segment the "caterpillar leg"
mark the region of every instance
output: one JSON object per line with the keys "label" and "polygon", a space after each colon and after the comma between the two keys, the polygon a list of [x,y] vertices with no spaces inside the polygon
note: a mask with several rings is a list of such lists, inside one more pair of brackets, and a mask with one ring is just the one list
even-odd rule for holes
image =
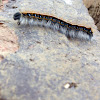
{"label": "caterpillar leg", "polygon": [[17,25],[20,25],[20,21],[19,22],[18,20]]}

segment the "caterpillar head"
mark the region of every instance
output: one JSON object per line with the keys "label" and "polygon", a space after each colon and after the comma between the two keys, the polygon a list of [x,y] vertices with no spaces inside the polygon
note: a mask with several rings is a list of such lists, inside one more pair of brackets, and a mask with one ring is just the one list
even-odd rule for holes
{"label": "caterpillar head", "polygon": [[22,13],[18,12],[14,14],[13,19],[16,20],[20,20],[21,14]]}

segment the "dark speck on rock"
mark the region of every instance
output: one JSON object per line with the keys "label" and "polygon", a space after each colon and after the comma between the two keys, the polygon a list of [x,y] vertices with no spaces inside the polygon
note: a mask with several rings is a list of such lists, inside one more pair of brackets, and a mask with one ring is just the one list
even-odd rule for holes
{"label": "dark speck on rock", "polygon": [[41,42],[37,41],[36,42],[36,43],[41,44]]}
{"label": "dark speck on rock", "polygon": [[29,59],[30,61],[34,61],[34,59]]}

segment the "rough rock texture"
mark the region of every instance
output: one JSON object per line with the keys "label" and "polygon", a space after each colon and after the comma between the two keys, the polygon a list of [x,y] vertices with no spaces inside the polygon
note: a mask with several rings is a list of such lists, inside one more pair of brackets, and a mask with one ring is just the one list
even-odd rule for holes
{"label": "rough rock texture", "polygon": [[17,39],[18,39],[14,33],[15,32],[11,30],[6,26],[1,24],[0,27],[0,61],[8,54],[9,54],[13,53],[18,50],[18,46]]}
{"label": "rough rock texture", "polygon": [[[19,49],[16,53],[9,55],[1,62],[0,67],[0,89],[1,97],[6,99],[7,100],[99,100],[100,98],[100,44],[100,33],[94,33],[94,39],[91,41],[85,41],[69,40],[62,34],[56,31],[51,31],[53,30],[37,27],[22,26],[18,27],[12,19],[13,14],[18,11],[21,4],[20,0],[17,1],[12,1],[8,3],[5,7],[4,12],[0,13],[0,15],[3,19],[1,20],[3,21],[10,27],[15,30],[16,34],[18,37]],[[73,83],[78,84],[76,88],[73,87],[65,89],[64,87],[66,83]],[[64,10],[63,5],[69,6],[68,10],[72,6],[68,4],[65,3],[67,2],[61,2],[61,0],[55,0],[55,2],[61,3],[62,11]],[[82,8],[84,8],[81,1],[80,7],[77,11],[86,11],[85,13],[87,14],[87,10],[82,10]],[[78,4],[80,0],[75,0],[75,3]],[[93,24],[93,21],[90,16],[87,18],[90,18]],[[54,0],[48,0],[48,3],[52,1]],[[75,20],[73,23],[78,19],[74,18],[73,20]],[[84,15],[82,20],[85,20]],[[24,5],[27,2],[23,2]],[[74,5],[75,9],[77,5]],[[57,6],[53,8],[55,10]],[[44,2],[45,3],[46,2],[42,0],[42,2]],[[47,9],[47,10],[49,14],[49,10]],[[79,15],[80,17],[80,13],[78,13]],[[59,5],[58,8],[60,7]]]}
{"label": "rough rock texture", "polygon": [[95,22],[96,26],[97,25],[99,31],[100,29],[100,0],[83,0],[83,1],[85,5],[88,9],[90,14],[93,18]]}
{"label": "rough rock texture", "polygon": [[[14,32],[15,31],[11,29],[4,24],[4,21],[1,20],[4,19],[1,15],[0,17],[0,62],[3,58],[4,59],[5,56],[9,54],[13,53],[18,50],[18,42],[17,41],[18,39]],[[0,6],[0,13],[2,11],[3,7],[3,6],[4,5]],[[4,4],[7,3],[7,0],[4,1],[4,0],[3,1],[3,5]]]}
{"label": "rough rock texture", "polygon": [[[70,0],[68,1],[67,3],[67,0],[44,0],[44,2],[41,0],[32,0],[34,1],[28,0],[23,0],[25,1],[24,5],[22,0],[21,2],[21,6],[20,4],[19,10],[22,12],[27,12],[25,11],[32,12],[37,12],[35,13],[45,14],[49,15],[54,16],[67,22],[78,25],[87,27],[88,28],[92,28],[93,32],[97,31],[96,30],[96,25],[95,27],[93,19],[89,16],[89,15],[87,10],[83,4],[81,0]],[[69,2],[70,1],[70,5]]]}

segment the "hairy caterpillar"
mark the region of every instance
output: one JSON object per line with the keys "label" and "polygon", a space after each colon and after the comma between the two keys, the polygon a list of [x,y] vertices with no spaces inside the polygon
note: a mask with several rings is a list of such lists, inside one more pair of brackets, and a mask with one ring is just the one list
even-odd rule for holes
{"label": "hairy caterpillar", "polygon": [[92,33],[91,28],[87,28],[82,26],[74,25],[73,25],[62,20],[52,16],[45,15],[33,13],[30,13],[26,12],[28,13],[22,12],[23,13],[18,12],[16,13],[15,13],[13,17],[15,19],[13,20],[18,20],[18,25],[24,25],[28,24],[31,25],[35,25],[44,27],[53,29],[54,30],[60,31],[61,33],[65,34],[66,37],[71,38],[76,38],[80,39],[84,40],[83,39],[87,40],[91,40],[91,39],[93,36],[93,31]]}

